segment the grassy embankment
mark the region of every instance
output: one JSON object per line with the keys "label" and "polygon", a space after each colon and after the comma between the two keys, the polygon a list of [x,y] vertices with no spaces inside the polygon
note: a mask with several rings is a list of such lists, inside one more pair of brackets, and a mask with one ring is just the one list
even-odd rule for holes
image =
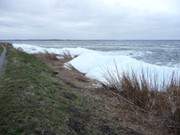
{"label": "grassy embankment", "polygon": [[[108,91],[111,89],[115,90],[127,100],[127,103],[122,100],[118,103],[114,102],[108,106],[109,102],[110,103],[106,96],[100,95],[101,96],[95,95],[96,99],[95,99],[87,94],[83,94],[82,91],[66,84],[56,76],[57,72],[55,72],[45,64],[32,55],[27,54],[16,50],[9,46],[7,57],[7,65],[4,74],[0,78],[0,134],[5,135],[20,135],[24,134],[51,135],[80,135],[78,134],[85,135],[109,135],[128,134],[139,135],[140,133],[148,134],[143,129],[134,127],[135,131],[129,125],[134,124],[151,130],[156,128],[156,120],[163,117],[163,119],[174,123],[172,124],[167,123],[166,128],[173,128],[177,134],[180,132],[175,130],[180,128],[173,122],[178,122],[180,118],[178,114],[177,115],[171,114],[172,110],[170,106],[173,104],[177,111],[178,110],[180,93],[179,95],[179,87],[173,83],[169,89],[170,93],[161,93],[150,90],[145,80],[142,80],[143,87],[138,83],[136,77],[131,78],[126,74],[121,78],[113,78],[114,74],[109,74],[109,82],[106,87]],[[132,109],[132,107],[137,106],[150,113],[142,113],[137,110]],[[150,116],[152,112],[157,112],[161,117],[154,115]],[[127,121],[120,120],[127,115]],[[109,107],[113,108],[114,112],[109,110]],[[105,100],[98,100],[103,96]],[[163,129],[159,131],[163,134]],[[160,121],[160,123],[164,123],[165,121]],[[147,116],[146,120],[143,115]],[[111,106],[115,105],[115,109]],[[171,98],[174,102],[170,101]],[[148,119],[149,115],[151,119]],[[121,86],[120,88],[116,86]]]}
{"label": "grassy embankment", "polygon": [[11,135],[19,135],[23,133],[28,134],[41,134],[45,133],[50,134],[57,133],[61,134],[70,132],[71,131],[68,125],[73,126],[73,120],[71,115],[76,111],[78,116],[78,110],[86,110],[86,106],[82,105],[87,103],[78,95],[72,92],[72,89],[65,85],[61,82],[57,82],[53,76],[53,72],[44,64],[33,56],[20,52],[16,51],[15,49],[9,48],[7,57],[8,61],[5,72],[0,81],[0,133],[4,135],[8,134]]}
{"label": "grassy embankment", "polygon": [[56,78],[53,71],[49,67],[33,56],[16,50],[11,47],[7,48],[7,63],[5,73],[1,76],[0,81],[0,133],[3,135],[21,135],[25,134],[30,135],[30,134],[45,135],[61,135],[65,134],[74,135],[81,134],[88,135],[99,134],[97,135],[110,134],[139,134],[127,128],[122,128],[119,124],[112,121],[112,120],[108,122],[106,115],[102,113],[97,114],[98,109],[101,106],[98,106],[98,102],[92,101],[88,97],[84,96],[74,88],[71,87],[65,84],[61,81]]}

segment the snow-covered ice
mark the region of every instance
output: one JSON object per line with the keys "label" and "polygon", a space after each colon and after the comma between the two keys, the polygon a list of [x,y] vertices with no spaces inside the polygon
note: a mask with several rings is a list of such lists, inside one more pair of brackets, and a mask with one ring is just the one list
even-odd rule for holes
{"label": "snow-covered ice", "polygon": [[156,75],[157,84],[162,84],[164,80],[166,84],[167,83],[168,83],[171,76],[174,71],[178,76],[179,74],[179,69],[165,66],[161,66],[147,63],[125,55],[115,54],[98,51],[91,50],[83,48],[45,48],[43,47],[24,44],[14,44],[12,45],[16,48],[22,48],[25,52],[30,53],[48,52],[50,53],[61,54],[66,51],[68,51],[73,55],[77,55],[79,56],[75,58],[66,64],[70,64],[80,71],[86,74],[86,76],[101,81],[105,81],[104,76],[107,70],[114,72],[116,71],[115,65],[116,65],[120,74],[124,72],[130,73],[133,71],[136,75],[140,75],[142,73],[142,69],[144,73],[148,73],[147,77],[153,79]]}

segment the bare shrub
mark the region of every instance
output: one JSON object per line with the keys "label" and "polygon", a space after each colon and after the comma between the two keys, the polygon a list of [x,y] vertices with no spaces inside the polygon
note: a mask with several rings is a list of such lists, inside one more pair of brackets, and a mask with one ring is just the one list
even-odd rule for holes
{"label": "bare shrub", "polygon": [[78,55],[73,56],[69,51],[64,51],[62,55],[63,59],[67,60],[68,61],[69,61],[78,56]]}
{"label": "bare shrub", "polygon": [[142,71],[140,75],[135,74],[133,71],[130,73],[125,73],[120,74],[116,65],[115,64],[116,69],[115,72],[110,72],[112,71],[108,70],[105,76],[105,82],[103,82],[103,86],[107,89],[113,90],[117,92],[122,96],[135,105],[145,110],[150,113],[152,113],[155,115],[159,115],[167,119],[167,121],[173,121],[174,125],[170,126],[174,128],[176,134],[180,132],[180,78],[173,73],[168,84],[165,85],[163,81],[163,87],[162,85],[163,90],[160,90],[158,86],[156,81],[158,76],[156,76],[153,78],[154,79],[145,77],[146,73]]}
{"label": "bare shrub", "polygon": [[45,57],[46,58],[49,60],[58,60],[57,55],[57,54],[46,52],[47,53],[43,54]]}
{"label": "bare shrub", "polygon": [[180,82],[179,78],[178,81],[173,78],[172,77],[169,87],[167,87],[167,93],[169,102],[171,107],[172,119],[174,122],[173,128],[175,133],[175,134],[179,135],[180,133]]}
{"label": "bare shrub", "polygon": [[121,74],[119,74],[119,72],[116,67],[116,71],[112,73],[110,71],[106,72],[108,73],[106,77],[105,78],[106,81],[103,83],[103,87],[104,85],[106,89],[111,89],[116,91],[124,97],[128,99],[136,105],[143,108],[143,109],[147,109],[152,108],[152,106],[153,102],[149,99],[151,99],[157,95],[157,91],[153,90],[152,92],[150,85],[150,82],[147,81],[144,76],[144,72],[143,71],[140,77],[137,77],[135,73],[133,72],[130,74],[125,72]]}

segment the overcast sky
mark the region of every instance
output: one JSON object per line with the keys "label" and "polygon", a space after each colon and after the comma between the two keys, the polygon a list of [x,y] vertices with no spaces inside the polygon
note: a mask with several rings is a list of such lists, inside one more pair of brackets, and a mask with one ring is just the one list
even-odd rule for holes
{"label": "overcast sky", "polygon": [[0,0],[0,39],[50,39],[54,38],[59,39],[180,39],[180,0]]}

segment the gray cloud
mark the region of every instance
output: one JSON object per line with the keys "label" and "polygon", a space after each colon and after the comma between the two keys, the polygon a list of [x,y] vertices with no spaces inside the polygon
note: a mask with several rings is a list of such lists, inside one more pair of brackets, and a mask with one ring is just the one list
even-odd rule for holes
{"label": "gray cloud", "polygon": [[0,0],[0,39],[9,38],[13,39],[18,38],[18,39],[31,38],[56,38],[63,39],[61,38],[70,39],[178,39],[180,34],[180,8],[179,10],[180,2],[177,0],[139,0],[139,2],[132,0],[86,0],[26,0]]}

